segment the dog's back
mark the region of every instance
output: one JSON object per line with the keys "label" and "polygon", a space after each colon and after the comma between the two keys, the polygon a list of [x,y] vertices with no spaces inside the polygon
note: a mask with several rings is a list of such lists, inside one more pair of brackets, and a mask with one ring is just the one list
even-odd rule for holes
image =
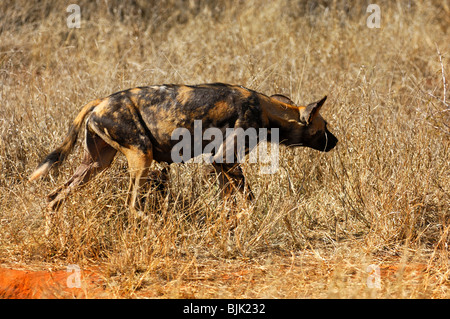
{"label": "dog's back", "polygon": [[[139,136],[143,134],[150,138],[153,148],[153,158],[157,161],[173,162],[170,156],[171,149],[178,142],[171,138],[173,131],[178,128],[183,128],[194,134],[194,120],[202,120],[202,131],[212,127],[218,128],[224,132],[226,128],[232,128],[239,126],[243,128],[263,126],[259,98],[260,93],[238,86],[219,83],[190,86],[184,85],[165,85],[141,87],[118,92],[109,96],[106,104],[97,106],[88,119],[95,123],[99,130],[108,132],[109,137],[120,144],[141,144]],[[143,149],[148,145],[141,145]]]}

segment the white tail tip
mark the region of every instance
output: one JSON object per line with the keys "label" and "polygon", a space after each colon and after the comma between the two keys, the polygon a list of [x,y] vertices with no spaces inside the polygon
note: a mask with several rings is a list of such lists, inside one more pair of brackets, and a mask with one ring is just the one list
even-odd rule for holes
{"label": "white tail tip", "polygon": [[49,170],[51,166],[50,163],[46,163],[36,169],[30,176],[28,180],[28,182],[30,182],[40,177],[41,176],[46,174]]}

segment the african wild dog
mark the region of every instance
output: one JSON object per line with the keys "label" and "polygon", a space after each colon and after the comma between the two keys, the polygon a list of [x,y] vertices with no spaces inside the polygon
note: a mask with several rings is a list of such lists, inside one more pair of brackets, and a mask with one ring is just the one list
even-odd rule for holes
{"label": "african wild dog", "polygon": [[[130,178],[127,202],[133,210],[138,208],[138,189],[146,181],[152,161],[172,163],[171,150],[177,142],[171,139],[172,132],[179,127],[193,131],[194,120],[201,120],[203,131],[213,126],[222,130],[226,128],[264,128],[271,129],[278,128],[280,143],[289,146],[306,146],[317,150],[326,152],[334,148],[338,140],[333,134],[328,131],[326,121],[320,116],[319,111],[327,97],[306,106],[297,106],[288,98],[282,95],[268,96],[241,86],[215,83],[191,86],[187,85],[163,85],[134,88],[115,93],[105,98],[95,100],[84,106],[74,121],[62,145],[48,155],[28,179],[32,181],[47,173],[53,164],[61,163],[65,159],[75,146],[78,134],[86,117],[85,153],[83,161],[71,178],[49,195],[49,208],[53,209],[76,187],[84,184],[94,176],[108,167],[118,151],[125,155],[129,166]],[[245,184],[245,178],[239,165],[222,161],[213,161],[213,166],[219,174],[219,182],[224,190],[229,191],[235,188],[245,193],[251,198],[252,194]]]}

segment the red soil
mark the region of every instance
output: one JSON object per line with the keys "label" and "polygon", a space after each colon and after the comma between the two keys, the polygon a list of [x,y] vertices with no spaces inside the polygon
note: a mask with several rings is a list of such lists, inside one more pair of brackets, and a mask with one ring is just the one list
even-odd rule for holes
{"label": "red soil", "polygon": [[105,298],[105,292],[101,287],[101,277],[92,271],[69,272],[64,270],[52,271],[31,271],[0,268],[0,299],[56,299],[79,298]]}

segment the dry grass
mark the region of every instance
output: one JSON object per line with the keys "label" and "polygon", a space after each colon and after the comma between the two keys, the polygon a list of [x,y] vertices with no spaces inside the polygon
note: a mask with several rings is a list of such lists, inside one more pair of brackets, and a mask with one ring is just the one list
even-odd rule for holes
{"label": "dry grass", "polygon": [[[2,1],[0,9],[0,264],[62,267],[75,263],[81,267],[100,266],[114,297],[148,296],[152,297],[305,298],[448,298],[450,294],[449,242],[450,212],[450,96],[442,76],[450,77],[448,65],[450,13],[449,0],[426,3],[410,1],[377,1],[381,9],[381,29],[368,29],[365,0],[346,5],[344,1],[214,1],[202,2],[174,0],[125,3],[118,1],[80,1],[82,24],[80,29],[69,29],[66,24],[66,3],[51,0],[34,3],[30,1]],[[78,150],[59,171],[30,186],[24,181],[45,154],[58,145],[81,106],[89,101],[129,87],[166,83],[199,83],[216,81],[240,84],[269,94],[282,93],[303,104],[328,94],[324,115],[340,142],[334,151],[324,154],[308,149],[281,149],[280,170],[274,175],[259,175],[257,164],[246,164],[244,168],[258,201],[252,207],[237,195],[233,202],[224,202],[215,183],[201,178],[201,165],[172,166],[168,196],[150,195],[147,206],[148,218],[131,217],[124,204],[128,176],[124,157],[118,157],[111,168],[66,201],[51,235],[44,237],[44,195],[68,178],[81,157]],[[367,268],[372,263],[381,268],[381,289],[367,288]]]}

